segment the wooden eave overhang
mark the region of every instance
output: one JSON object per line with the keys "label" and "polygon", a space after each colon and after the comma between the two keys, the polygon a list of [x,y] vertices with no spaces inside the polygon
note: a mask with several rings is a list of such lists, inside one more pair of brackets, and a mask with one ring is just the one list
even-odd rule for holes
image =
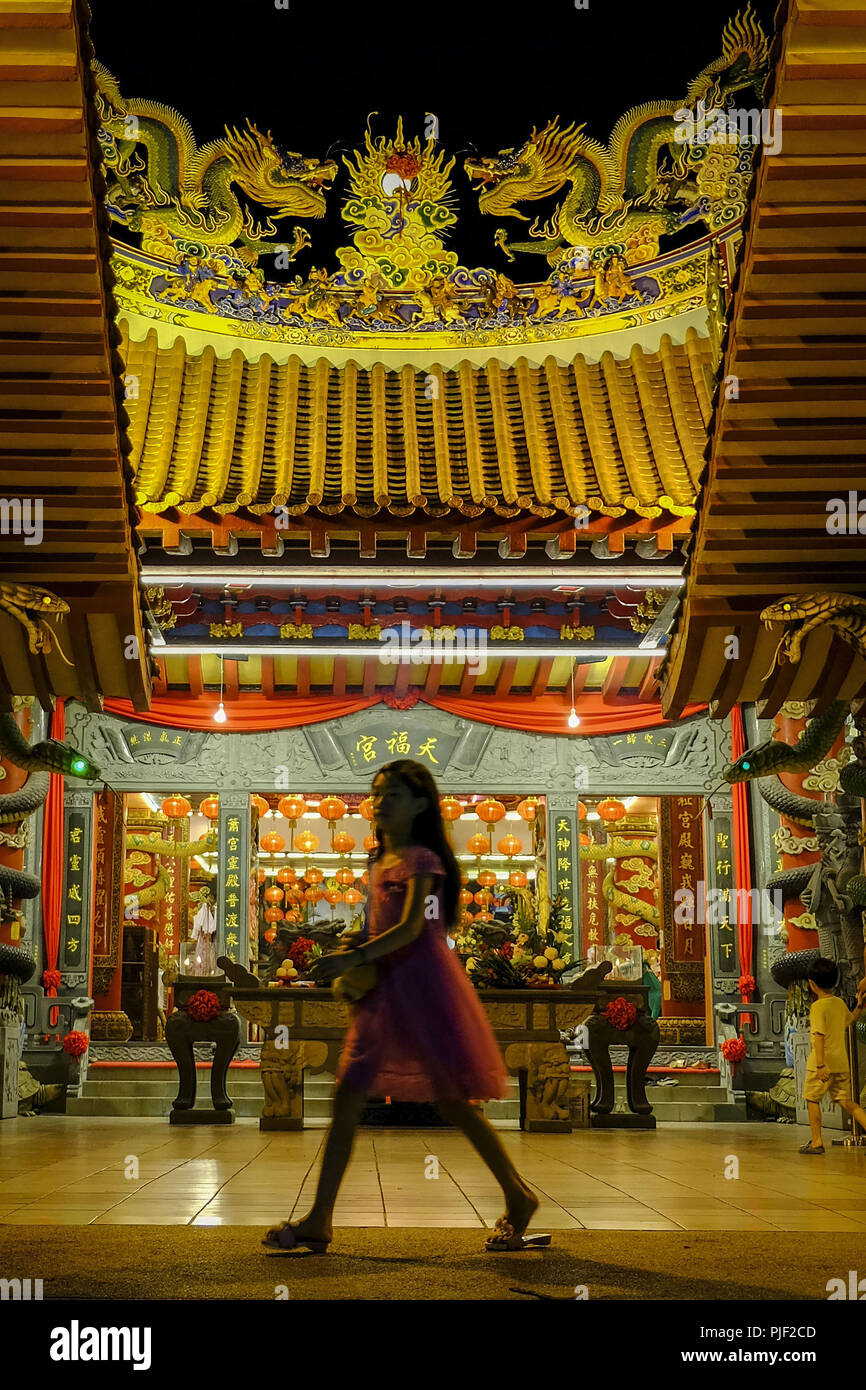
{"label": "wooden eave overhang", "polygon": [[42,586],[69,603],[69,615],[59,626],[60,642],[73,664],[67,666],[56,648],[49,654],[30,651],[25,627],[0,607],[0,704],[8,709],[12,694],[34,695],[49,707],[56,697],[74,696],[95,709],[104,695],[130,698],[139,709],[147,705],[151,683],[142,626],[134,535],[135,520],[122,394],[107,228],[101,206],[102,185],[90,77],[89,13],[83,0],[4,0],[0,13],[0,498],[42,511],[42,538],[38,544],[8,526],[0,539],[0,581],[5,584]]}
{"label": "wooden eave overhang", "polygon": [[866,593],[866,526],[839,535],[828,528],[828,503],[863,490],[866,479],[866,5],[863,0],[792,0],[776,39],[774,84],[767,100],[773,119],[781,119],[782,145],[776,156],[763,152],[756,172],[744,245],[728,325],[695,529],[690,546],[687,584],[661,680],[665,715],[676,718],[690,701],[708,702],[715,717],[724,717],[736,701],[754,701],[769,716],[787,699],[851,699],[866,694],[866,662],[825,626],[807,636],[799,664],[773,665],[781,628],[767,629],[758,618],[762,609],[787,594]]}

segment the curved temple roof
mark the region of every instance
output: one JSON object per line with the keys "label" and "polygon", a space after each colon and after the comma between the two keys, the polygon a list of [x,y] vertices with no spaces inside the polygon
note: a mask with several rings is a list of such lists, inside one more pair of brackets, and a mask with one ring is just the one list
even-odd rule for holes
{"label": "curved temple roof", "polygon": [[140,341],[130,340],[125,324],[123,352],[134,390],[127,402],[139,504],[147,511],[234,513],[243,508],[258,516],[282,507],[292,516],[314,509],[329,517],[350,509],[363,518],[386,512],[398,519],[422,510],[429,516],[537,515],[692,516],[710,408],[705,375],[711,367],[712,344],[691,329],[681,345],[665,335],[653,354],[635,345],[626,360],[607,352],[595,363],[577,355],[568,366],[550,358],[537,367],[522,359],[509,366],[493,360],[478,368],[465,360],[452,368],[387,370],[380,362],[368,370],[351,361],[339,368],[323,358],[309,365],[293,355],[279,365],[268,354],[250,362],[240,349],[220,358],[209,345],[194,355],[180,335],[171,346],[160,347],[153,329]]}

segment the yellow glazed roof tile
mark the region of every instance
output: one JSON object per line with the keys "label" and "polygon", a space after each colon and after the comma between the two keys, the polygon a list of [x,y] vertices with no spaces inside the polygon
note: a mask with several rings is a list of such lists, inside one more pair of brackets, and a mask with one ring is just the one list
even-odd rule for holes
{"label": "yellow glazed roof tile", "polygon": [[159,347],[152,331],[138,342],[123,335],[128,377],[135,378],[137,395],[127,401],[139,504],[148,511],[265,513],[280,505],[296,516],[317,509],[327,516],[350,510],[361,516],[461,513],[465,516],[570,513],[582,507],[608,515],[692,514],[710,413],[703,368],[711,362],[711,343],[692,331],[681,345],[664,336],[656,353],[634,347],[628,358],[589,362],[581,355],[566,367],[550,359],[535,367],[524,358],[509,366],[493,359],[480,368],[464,361],[455,368],[389,370],[380,362],[368,370],[351,361],[340,367],[323,358],[309,365],[295,355],[280,365],[267,356],[251,362],[239,351],[219,360],[209,348],[193,354],[180,336],[171,346]]}

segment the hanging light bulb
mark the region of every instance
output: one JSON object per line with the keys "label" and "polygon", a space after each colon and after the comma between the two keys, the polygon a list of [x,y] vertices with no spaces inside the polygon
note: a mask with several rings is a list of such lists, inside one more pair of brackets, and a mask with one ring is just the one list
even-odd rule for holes
{"label": "hanging light bulb", "polygon": [[220,688],[219,705],[213,716],[214,721],[220,724],[227,722],[227,715],[224,708],[223,699],[224,671],[224,659],[221,653],[220,658]]}
{"label": "hanging light bulb", "polygon": [[574,685],[574,663],[572,660],[571,669],[571,708],[567,723],[569,728],[574,729],[580,725],[580,719],[576,712],[575,706]]}

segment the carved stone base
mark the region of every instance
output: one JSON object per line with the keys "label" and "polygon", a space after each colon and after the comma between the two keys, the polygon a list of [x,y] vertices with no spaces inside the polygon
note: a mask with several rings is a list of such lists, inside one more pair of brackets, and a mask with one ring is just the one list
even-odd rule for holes
{"label": "carved stone base", "polygon": [[173,1109],[169,1116],[169,1124],[174,1125],[220,1125],[233,1124],[235,1118],[232,1110],[195,1109],[187,1110]]}
{"label": "carved stone base", "polygon": [[304,1129],[303,1116],[274,1115],[270,1116],[261,1115],[259,1122],[259,1131],[299,1131]]}
{"label": "carved stone base", "polygon": [[656,1120],[653,1114],[646,1115],[627,1113],[602,1113],[594,1112],[591,1116],[591,1128],[596,1129],[629,1129],[652,1130],[656,1129]]}

